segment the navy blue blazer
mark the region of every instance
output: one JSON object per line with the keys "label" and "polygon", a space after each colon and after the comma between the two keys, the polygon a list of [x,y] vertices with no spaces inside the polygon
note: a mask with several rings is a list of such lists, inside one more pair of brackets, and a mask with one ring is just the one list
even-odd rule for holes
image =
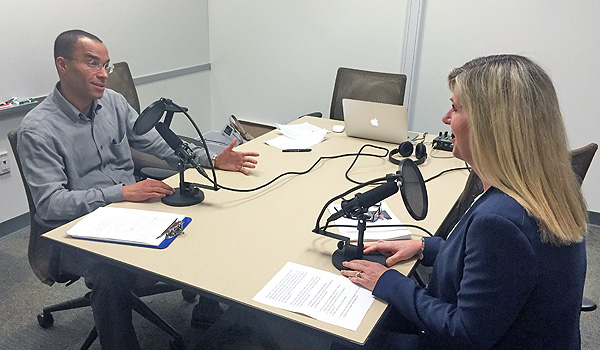
{"label": "navy blue blazer", "polygon": [[512,198],[495,188],[490,188],[466,213],[445,242],[439,237],[426,238],[423,264],[433,263],[433,270],[428,288],[424,290],[410,279],[393,270],[386,271],[377,282],[373,294],[389,303],[420,330],[419,348],[427,349],[580,349],[579,319],[586,269],[585,242],[560,247],[540,241],[539,228],[535,219],[529,216],[524,208]]}

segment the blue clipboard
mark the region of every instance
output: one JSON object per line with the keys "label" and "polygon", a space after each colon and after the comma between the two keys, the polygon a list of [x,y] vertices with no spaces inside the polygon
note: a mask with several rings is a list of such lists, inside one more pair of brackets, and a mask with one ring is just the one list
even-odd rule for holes
{"label": "blue clipboard", "polygon": [[[121,242],[112,240],[94,239],[93,238],[70,236],[75,239],[80,239],[96,241],[101,242],[106,242],[114,244],[121,244],[125,245],[145,247],[150,248],[163,249],[169,246],[178,236],[170,237],[171,238],[166,238],[157,246],[150,245],[137,243],[125,242]],[[185,217],[182,221],[182,228],[185,229],[192,220],[190,217]]]}

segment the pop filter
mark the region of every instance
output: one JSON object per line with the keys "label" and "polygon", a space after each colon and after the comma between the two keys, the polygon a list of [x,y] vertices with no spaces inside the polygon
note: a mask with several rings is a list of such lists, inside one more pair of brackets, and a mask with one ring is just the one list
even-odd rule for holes
{"label": "pop filter", "polygon": [[133,129],[136,135],[142,135],[150,131],[158,122],[161,118],[165,111],[166,107],[166,103],[164,98],[159,99],[151,104],[141,112],[135,123]]}
{"label": "pop filter", "polygon": [[412,217],[416,220],[422,220],[426,217],[428,210],[428,199],[425,184],[422,175],[414,161],[408,158],[400,161],[398,170],[402,183],[400,187],[401,195],[407,210]]}

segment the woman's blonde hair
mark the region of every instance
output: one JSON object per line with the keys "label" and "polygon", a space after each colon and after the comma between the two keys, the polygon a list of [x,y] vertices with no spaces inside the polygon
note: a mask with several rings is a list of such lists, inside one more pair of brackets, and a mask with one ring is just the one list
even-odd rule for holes
{"label": "woman's blonde hair", "polygon": [[542,241],[562,246],[581,241],[586,231],[586,206],[575,174],[572,169],[566,133],[555,90],[550,78],[542,68],[527,58],[515,55],[495,55],[475,59],[452,71],[448,76],[449,86],[469,115],[470,145],[475,168],[479,176],[492,186],[496,187],[519,202],[539,223]]}

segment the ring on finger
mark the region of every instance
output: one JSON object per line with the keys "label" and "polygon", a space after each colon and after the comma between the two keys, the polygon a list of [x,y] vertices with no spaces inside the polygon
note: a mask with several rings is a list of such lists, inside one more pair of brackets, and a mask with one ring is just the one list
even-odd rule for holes
{"label": "ring on finger", "polygon": [[355,275],[356,278],[358,278],[362,275],[362,271],[357,271]]}

